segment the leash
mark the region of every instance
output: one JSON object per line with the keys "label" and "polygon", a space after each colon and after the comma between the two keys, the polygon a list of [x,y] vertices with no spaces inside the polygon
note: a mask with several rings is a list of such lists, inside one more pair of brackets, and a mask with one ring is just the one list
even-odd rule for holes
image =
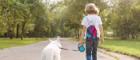
{"label": "leash", "polygon": [[80,50],[73,49],[61,48],[59,48],[63,50],[74,51],[78,51]]}

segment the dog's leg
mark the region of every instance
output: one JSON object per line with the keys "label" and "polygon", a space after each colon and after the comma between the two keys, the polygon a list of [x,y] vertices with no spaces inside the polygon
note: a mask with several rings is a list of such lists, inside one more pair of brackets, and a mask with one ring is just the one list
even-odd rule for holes
{"label": "dog's leg", "polygon": [[43,52],[41,55],[41,60],[46,60],[46,56]]}
{"label": "dog's leg", "polygon": [[61,60],[60,51],[58,51],[55,53],[54,60]]}

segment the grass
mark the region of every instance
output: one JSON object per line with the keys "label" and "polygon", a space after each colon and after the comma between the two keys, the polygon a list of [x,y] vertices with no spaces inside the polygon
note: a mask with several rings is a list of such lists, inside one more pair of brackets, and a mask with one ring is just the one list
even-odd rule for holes
{"label": "grass", "polygon": [[24,40],[16,39],[2,38],[0,38],[0,49],[7,48],[11,47],[20,46],[31,44],[36,43],[40,41],[46,40],[46,38],[24,38]]}
{"label": "grass", "polygon": [[140,41],[136,40],[105,40],[105,43],[104,41],[103,45],[100,46],[100,47],[110,51],[117,52],[128,55],[133,56],[140,58]]}

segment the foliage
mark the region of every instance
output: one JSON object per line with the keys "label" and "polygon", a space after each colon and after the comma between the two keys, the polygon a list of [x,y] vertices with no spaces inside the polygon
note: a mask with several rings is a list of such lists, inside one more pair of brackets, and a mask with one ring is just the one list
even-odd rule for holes
{"label": "foliage", "polygon": [[[110,20],[108,21],[112,24],[109,25],[113,25],[111,27],[113,28],[115,35],[123,39],[126,39],[133,38],[133,39],[138,37],[139,31],[140,33],[140,28],[139,27],[140,25],[139,24],[140,22],[138,18],[139,14],[138,14],[140,11],[138,7],[136,6],[139,6],[138,1],[136,4],[136,0],[131,1],[133,0],[121,0],[117,3],[118,2],[114,3],[118,5],[115,5],[111,11],[111,12],[108,17]],[[126,3],[127,1],[127,5]]]}
{"label": "foliage", "polygon": [[[44,28],[42,29],[42,27],[46,26],[41,24],[44,24],[45,22],[43,21],[47,19],[46,16],[45,10],[43,4],[39,1],[41,0],[0,0],[0,5],[1,9],[0,7],[1,14],[0,12],[1,20],[0,18],[1,22],[2,24],[3,22],[2,29],[0,30],[5,30],[1,32],[3,36],[9,36],[11,38],[15,37],[19,37],[20,36],[21,38],[28,33],[28,32],[33,30],[34,28],[34,31],[39,32],[35,30],[38,29],[43,30],[44,30]],[[34,21],[38,21],[40,23],[38,24],[39,23],[34,23]],[[32,27],[35,25],[35,27],[33,28],[29,28]]]}
{"label": "foliage", "polygon": [[[129,39],[129,38],[133,39],[139,37],[140,31],[140,20],[139,22],[140,16],[140,1],[138,0],[65,0],[54,2],[50,2],[50,0],[0,0],[0,36],[3,37],[11,37],[9,38],[17,37],[17,38],[21,37],[21,39],[24,37],[53,37],[59,35],[65,37],[79,37],[79,34],[81,30],[81,21],[84,15],[85,16],[86,15],[84,11],[85,5],[88,3],[94,3],[98,6],[100,10],[100,14],[99,14],[101,17],[103,22],[103,26],[105,31],[105,33],[109,31],[113,31],[114,35],[112,36],[118,37],[124,39]],[[47,2],[42,2],[45,1]]]}

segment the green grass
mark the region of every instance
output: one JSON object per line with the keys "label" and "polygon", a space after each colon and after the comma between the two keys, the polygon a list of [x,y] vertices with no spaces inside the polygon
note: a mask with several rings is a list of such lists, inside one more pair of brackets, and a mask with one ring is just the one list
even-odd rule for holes
{"label": "green grass", "polygon": [[110,51],[117,52],[128,55],[133,56],[140,58],[140,41],[136,40],[105,40],[105,43],[104,41],[103,45],[100,46],[100,47]]}
{"label": "green grass", "polygon": [[0,38],[0,49],[7,48],[11,47],[20,46],[31,44],[36,43],[40,41],[47,40],[47,38],[25,38],[22,40],[18,39],[14,39],[4,38]]}

